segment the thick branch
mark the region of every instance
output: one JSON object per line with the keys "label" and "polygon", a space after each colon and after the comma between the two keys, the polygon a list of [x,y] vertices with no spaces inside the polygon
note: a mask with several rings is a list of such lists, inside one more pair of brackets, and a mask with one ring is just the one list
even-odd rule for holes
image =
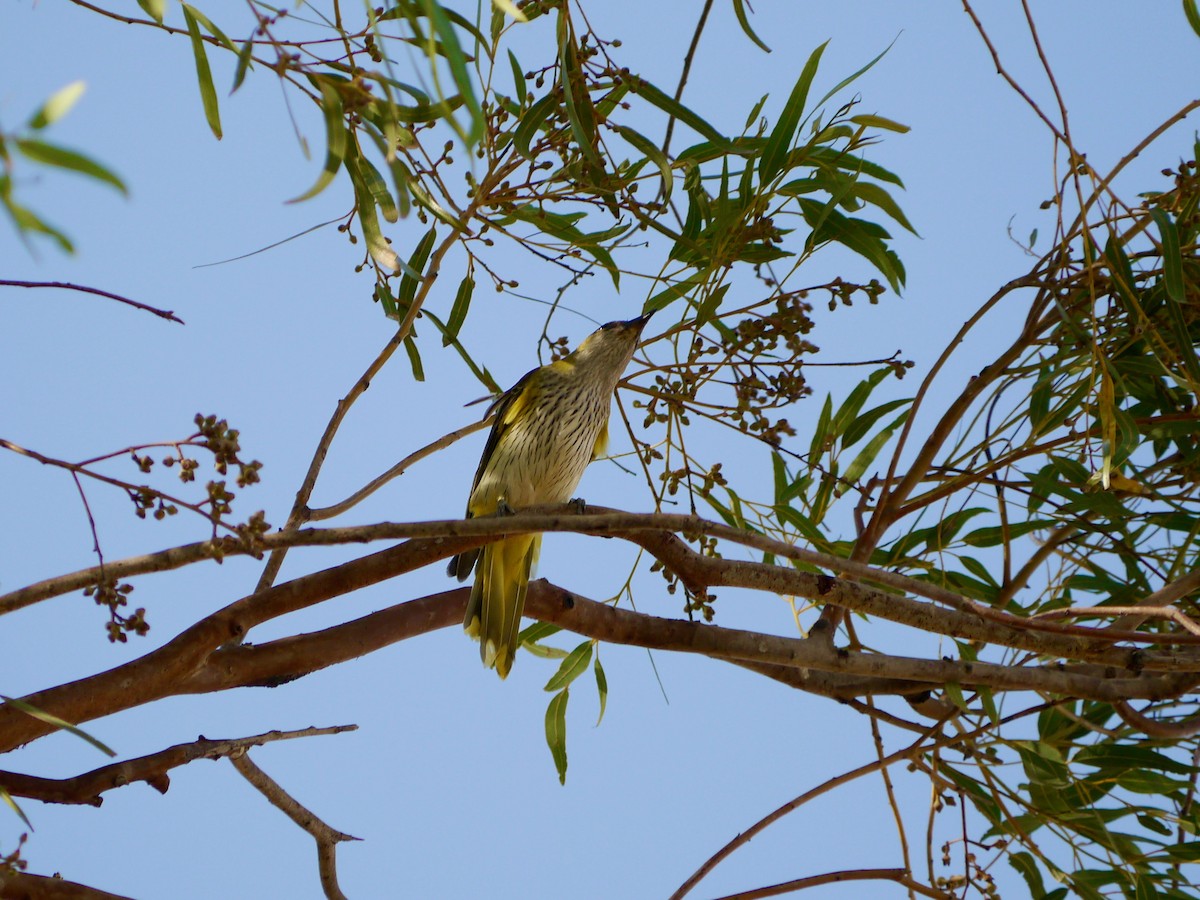
{"label": "thick branch", "polygon": [[12,871],[0,871],[0,900],[132,900],[124,895],[118,895],[77,883],[55,876],[44,876]]}

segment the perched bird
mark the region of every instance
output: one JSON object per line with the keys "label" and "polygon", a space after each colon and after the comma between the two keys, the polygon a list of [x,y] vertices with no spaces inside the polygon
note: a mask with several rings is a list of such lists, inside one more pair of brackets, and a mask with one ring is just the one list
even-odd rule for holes
{"label": "perched bird", "polygon": [[[466,514],[468,518],[507,513],[525,507],[569,501],[589,463],[606,451],[611,399],[619,379],[631,358],[651,312],[630,321],[609,322],[589,336],[567,357],[531,371],[493,403],[494,421],[473,483]],[[513,663],[528,583],[537,563],[541,534],[523,534],[505,538],[450,559],[448,573],[463,582],[475,568],[476,574],[463,626],[469,635],[479,638],[482,661],[505,679]]]}

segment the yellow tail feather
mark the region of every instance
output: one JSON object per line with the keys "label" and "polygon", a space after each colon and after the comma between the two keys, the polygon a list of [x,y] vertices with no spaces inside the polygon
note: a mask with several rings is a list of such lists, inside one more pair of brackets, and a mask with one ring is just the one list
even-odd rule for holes
{"label": "yellow tail feather", "polygon": [[469,635],[480,638],[481,657],[486,667],[494,667],[501,678],[506,678],[516,654],[521,619],[529,581],[537,561],[541,540],[541,535],[521,535],[498,541],[485,547],[476,568],[476,578],[468,605],[464,626]]}

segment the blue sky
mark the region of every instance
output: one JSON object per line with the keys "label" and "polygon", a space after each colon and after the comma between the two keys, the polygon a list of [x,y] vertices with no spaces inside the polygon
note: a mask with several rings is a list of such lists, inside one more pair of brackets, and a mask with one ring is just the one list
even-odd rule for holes
{"label": "blue sky", "polygon": [[[0,10],[0,128],[13,129],[52,91],[79,78],[89,85],[81,104],[48,135],[104,161],[127,182],[130,198],[66,175],[38,173],[19,185],[23,199],[73,236],[79,251],[71,258],[42,243],[32,256],[7,228],[0,228],[0,278],[75,281],[177,311],[185,328],[84,295],[0,288],[0,437],[70,460],[144,441],[187,435],[195,412],[216,412],[242,430],[244,448],[267,465],[245,503],[281,523],[329,413],[390,334],[346,240],[327,229],[234,264],[196,268],[265,246],[346,211],[353,202],[343,180],[309,204],[284,205],[313,181],[319,164],[299,153],[276,82],[260,71],[222,109],[225,138],[215,142],[204,122],[186,40],[101,19],[79,7],[22,0]],[[357,733],[270,745],[253,758],[331,825],[366,839],[339,850],[341,882],[348,896],[664,897],[726,840],[785,800],[874,757],[866,722],[846,709],[704,659],[656,654],[665,700],[644,650],[603,647],[610,689],[606,719],[596,729],[597,697],[581,682],[568,711],[570,776],[560,788],[542,734],[551,663],[522,654],[506,683],[479,667],[476,648],[452,628],[276,689],[174,699],[87,726],[126,758],[197,737],[234,737],[275,729],[357,722]],[[717,3],[685,99],[730,132],[764,91],[773,116],[813,47],[830,38],[817,86],[828,88],[893,42],[890,53],[855,85],[864,107],[912,126],[910,134],[889,137],[872,157],[905,178],[902,205],[921,236],[896,239],[909,276],[904,296],[817,316],[822,360],[873,358],[902,350],[922,374],[936,351],[980,302],[1031,262],[1006,233],[1051,232],[1038,204],[1055,190],[1051,140],[1025,104],[1001,81],[962,7],[953,3],[759,1],[753,23],[774,52],[766,56],[742,36],[727,5]],[[101,810],[25,805],[37,829],[26,849],[32,867],[135,897],[320,896],[311,843],[222,761],[176,769],[165,797],[140,784],[108,794]],[[1129,3],[1066,0],[1032,5],[1069,110],[1075,140],[1101,172],[1195,93],[1197,43],[1176,3]],[[19,695],[112,666],[143,652],[253,586],[259,564],[234,560],[179,576],[142,578],[134,597],[149,608],[152,636],[114,647],[103,640],[101,612],[76,595],[5,617],[0,692]],[[455,358],[426,343],[427,383],[414,384],[399,354],[354,408],[335,444],[313,502],[336,502],[413,449],[477,417],[480,389]],[[877,779],[865,779],[790,816],[719,868],[695,896],[711,896],[834,869],[899,864],[896,836]],[[7,454],[0,459],[0,591],[92,564],[91,535],[70,478]],[[696,3],[611,1],[587,10],[597,32],[621,39],[629,67],[671,84],[693,29]],[[347,516],[347,524],[459,516],[483,440],[477,435],[395,481]],[[463,335],[504,385],[532,367],[544,309],[481,291]],[[540,573],[599,600],[616,592],[630,549],[563,536],[546,541]],[[438,567],[273,623],[256,640],[319,627],[450,586]],[[197,539],[195,523],[139,523],[120,500],[92,493],[106,559]],[[1048,110],[1052,102],[1015,4],[979,4],[1005,62]],[[63,778],[105,762],[90,746],[57,734],[6,760],[5,767]],[[789,633],[792,613],[780,599],[723,593],[718,622]],[[594,465],[579,493],[605,505],[648,510],[645,488],[610,464]],[[1190,151],[1194,124],[1185,123],[1126,171],[1127,192],[1160,186],[1159,170]],[[636,315],[646,292],[598,279],[572,302],[599,321]],[[813,398],[789,417],[801,430],[825,393],[843,394],[860,372],[816,369]],[[681,612],[651,576],[640,585],[639,608],[673,617]],[[919,823],[928,784],[896,769],[897,791]],[[291,555],[285,578],[348,558],[350,550]],[[554,282],[517,259],[511,269],[529,294],[551,296]],[[297,118],[318,159],[323,135],[316,110],[298,108]],[[987,359],[984,345],[949,370],[946,393]],[[411,247],[424,228],[412,220],[388,230],[398,247]],[[566,315],[554,324],[576,344],[594,326]],[[0,847],[8,851],[23,826],[0,815]],[[430,303],[448,310],[458,278],[452,271]],[[841,275],[873,277],[858,260],[840,257]],[[542,29],[521,53],[527,69],[537,63]],[[218,85],[229,85],[233,61],[213,58]],[[243,10],[200,6],[220,25]],[[827,887],[809,896],[862,897],[854,888]],[[767,453],[745,463],[768,473]]]}

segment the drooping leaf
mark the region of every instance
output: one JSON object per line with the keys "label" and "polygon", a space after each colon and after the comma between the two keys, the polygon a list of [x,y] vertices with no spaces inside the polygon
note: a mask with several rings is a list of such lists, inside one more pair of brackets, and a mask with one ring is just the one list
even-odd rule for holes
{"label": "drooping leaf", "polygon": [[1160,233],[1165,288],[1169,297],[1177,303],[1183,303],[1186,298],[1183,275],[1178,229],[1166,211],[1158,206],[1149,211]]}
{"label": "drooping leaf", "polygon": [[6,704],[54,728],[63,730],[85,741],[110,757],[116,756],[116,752],[91,735],[69,722],[21,699],[0,695],[0,699]]}
{"label": "drooping leaf", "polygon": [[206,119],[211,131],[219,141],[222,137],[218,102],[203,40],[194,8],[184,2],[182,6],[193,51],[198,84]]}
{"label": "drooping leaf", "polygon": [[110,185],[123,194],[127,194],[127,190],[120,178],[102,165],[75,151],[39,140],[27,139],[17,139],[15,143],[18,149],[28,158],[38,162],[82,174]]}
{"label": "drooping leaf", "polygon": [[569,695],[569,688],[565,688],[553,697],[548,705],[545,718],[545,729],[547,744],[551,752],[560,783],[565,784],[567,765],[565,716]]}
{"label": "drooping leaf", "polygon": [[635,76],[630,76],[630,85],[633,92],[694,130],[717,146],[725,148],[725,152],[734,152],[735,148],[731,141],[723,135],[714,127],[693,111],[664,93],[654,85]]}
{"label": "drooping leaf", "polygon": [[603,668],[601,664],[599,655],[597,652],[594,662],[594,675],[597,688],[599,703],[599,713],[596,726],[599,726],[605,714],[608,689],[607,679]]}
{"label": "drooping leaf", "polygon": [[544,690],[548,692],[555,692],[565,689],[586,669],[592,658],[592,641],[588,640],[583,642],[568,654],[557,671],[545,685]]}
{"label": "drooping leaf", "polygon": [[425,382],[425,376],[423,366],[417,346],[413,336],[410,334],[404,341],[404,346],[409,359],[412,373],[415,381],[420,382]]}
{"label": "drooping leaf", "polygon": [[617,132],[639,151],[659,169],[662,179],[663,202],[669,201],[672,192],[674,181],[674,175],[669,161],[666,156],[656,145],[643,135],[628,126],[616,125]]}
{"label": "drooping leaf", "polygon": [[321,93],[321,108],[326,128],[327,144],[327,152],[322,171],[313,186],[303,193],[287,202],[296,203],[310,199],[325,189],[333,180],[345,160],[348,140],[346,128],[343,119],[343,106],[340,92],[328,78],[313,79]]}
{"label": "drooping leaf", "polygon": [[746,0],[733,0],[733,6],[735,14],[739,24],[743,31],[750,40],[765,52],[770,53],[771,49],[759,38],[750,25],[746,10]]}
{"label": "drooping leaf", "polygon": [[408,309],[414,301],[418,286],[423,276],[424,269],[436,239],[436,226],[432,226],[421,238],[409,259],[397,292],[397,301],[403,314],[407,314]]}
{"label": "drooping leaf", "polygon": [[475,283],[470,274],[467,274],[460,283],[446,325],[446,331],[443,337],[443,346],[447,346],[455,341],[467,315],[473,294]]}

